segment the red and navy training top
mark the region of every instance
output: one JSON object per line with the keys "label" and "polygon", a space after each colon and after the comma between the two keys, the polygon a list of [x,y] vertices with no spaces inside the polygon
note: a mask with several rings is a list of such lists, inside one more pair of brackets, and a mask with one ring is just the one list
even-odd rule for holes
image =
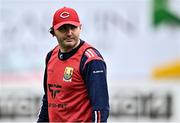
{"label": "red and navy training top", "polygon": [[38,122],[106,122],[109,115],[109,101],[107,83],[106,66],[105,62],[102,57],[98,50],[94,48],[87,43],[81,40],[80,45],[68,53],[61,53],[58,45],[53,50],[49,52],[46,58],[46,67],[44,77],[44,89],[45,93],[43,97],[43,101],[39,116],[38,118]]}

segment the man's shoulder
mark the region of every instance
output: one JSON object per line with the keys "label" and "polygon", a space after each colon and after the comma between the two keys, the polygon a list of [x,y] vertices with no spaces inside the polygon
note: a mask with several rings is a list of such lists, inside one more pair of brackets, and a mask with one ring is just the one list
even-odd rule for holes
{"label": "man's shoulder", "polygon": [[81,64],[82,70],[84,69],[87,63],[94,62],[99,62],[103,61],[104,63],[104,60],[102,56],[98,50],[96,48],[92,47],[88,47],[84,52],[84,53],[81,60]]}
{"label": "man's shoulder", "polygon": [[58,49],[58,45],[57,45],[47,53],[46,58],[46,63],[50,60],[51,56],[54,51],[54,50]]}
{"label": "man's shoulder", "polygon": [[103,59],[102,55],[101,54],[98,49],[91,45],[87,44],[89,47],[86,48],[84,52],[84,56],[88,58],[86,59],[93,59],[96,58],[94,59],[99,58]]}
{"label": "man's shoulder", "polygon": [[59,49],[59,45],[56,45],[55,47],[50,50],[47,54],[47,56],[52,54],[53,51]]}

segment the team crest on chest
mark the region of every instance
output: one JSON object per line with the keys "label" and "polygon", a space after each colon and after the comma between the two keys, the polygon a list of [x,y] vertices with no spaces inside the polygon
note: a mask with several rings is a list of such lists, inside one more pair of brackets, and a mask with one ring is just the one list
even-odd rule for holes
{"label": "team crest on chest", "polygon": [[74,68],[70,67],[66,67],[64,71],[64,74],[63,81],[67,82],[71,82]]}

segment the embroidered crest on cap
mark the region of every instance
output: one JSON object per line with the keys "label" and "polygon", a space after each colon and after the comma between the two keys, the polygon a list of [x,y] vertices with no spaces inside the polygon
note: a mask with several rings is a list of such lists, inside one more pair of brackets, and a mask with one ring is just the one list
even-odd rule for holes
{"label": "embroidered crest on cap", "polygon": [[68,12],[62,12],[60,15],[61,18],[68,18],[70,15],[70,13]]}

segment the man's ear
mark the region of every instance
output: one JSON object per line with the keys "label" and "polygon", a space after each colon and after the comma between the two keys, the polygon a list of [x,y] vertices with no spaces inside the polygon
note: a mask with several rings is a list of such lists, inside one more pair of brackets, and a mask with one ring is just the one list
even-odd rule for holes
{"label": "man's ear", "polygon": [[50,34],[52,34],[52,36],[55,36],[54,29],[52,26],[49,30]]}
{"label": "man's ear", "polygon": [[81,23],[79,27],[81,31],[82,28],[82,24]]}

